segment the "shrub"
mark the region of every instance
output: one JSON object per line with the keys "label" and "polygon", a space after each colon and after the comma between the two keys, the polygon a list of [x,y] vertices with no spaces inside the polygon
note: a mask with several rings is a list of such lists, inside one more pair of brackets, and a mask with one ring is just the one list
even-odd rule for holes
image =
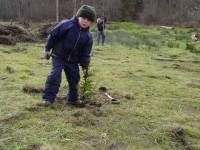
{"label": "shrub", "polygon": [[106,28],[105,29],[111,30],[115,30],[119,29],[119,27],[115,25],[111,24],[106,24]]}
{"label": "shrub", "polygon": [[177,43],[172,42],[168,42],[167,45],[169,48],[179,48],[179,44]]}
{"label": "shrub", "polygon": [[186,44],[186,49],[191,51],[195,50],[195,49],[194,45],[188,44]]}
{"label": "shrub", "polygon": [[188,39],[188,37],[184,35],[179,35],[175,36],[176,41],[177,40],[181,40]]}
{"label": "shrub", "polygon": [[188,44],[186,44],[186,50],[188,50],[193,53],[200,53],[200,51],[196,49],[194,45]]}
{"label": "shrub", "polygon": [[97,32],[97,28],[93,26],[92,25],[90,31],[93,32],[97,33],[95,32]]}
{"label": "shrub", "polygon": [[162,33],[160,34],[166,35],[164,34],[169,34],[171,32],[168,30],[164,30],[160,32]]}
{"label": "shrub", "polygon": [[138,40],[132,37],[130,33],[122,29],[119,29],[119,30],[111,32],[107,32],[105,33],[106,37],[106,42],[107,42],[111,44],[119,44],[129,46],[127,47],[132,48],[138,46]]}

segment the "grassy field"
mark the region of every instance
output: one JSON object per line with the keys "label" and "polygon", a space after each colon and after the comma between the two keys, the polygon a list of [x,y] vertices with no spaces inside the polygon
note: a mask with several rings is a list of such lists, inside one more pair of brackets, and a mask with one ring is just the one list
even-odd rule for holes
{"label": "grassy field", "polygon": [[[5,150],[69,150],[91,150],[95,149],[104,150],[141,150],[145,149],[156,150],[163,149],[170,150],[181,150],[185,149],[190,150],[200,149],[200,64],[191,62],[167,61],[162,61],[152,60],[151,57],[157,57],[194,60],[200,60],[199,45],[191,47],[187,47],[186,43],[192,43],[189,32],[193,29],[179,29],[169,30],[156,27],[145,26],[132,23],[111,23],[106,26],[106,46],[96,46],[96,29],[93,25],[91,29],[94,37],[94,45],[92,53],[90,69],[95,73],[90,79],[93,81],[95,94],[90,99],[86,107],[82,108],[69,107],[62,105],[61,100],[67,91],[67,83],[63,72],[62,84],[55,103],[49,107],[43,107],[37,104],[41,99],[41,93],[23,92],[24,85],[40,88],[43,88],[45,83],[47,74],[50,73],[50,66],[51,60],[48,61],[42,58],[43,54],[44,44],[26,43],[19,43],[13,46],[0,45],[0,125],[0,149]],[[106,87],[110,95],[122,101],[119,105],[111,105],[104,95],[100,94],[97,89],[102,86]]]}

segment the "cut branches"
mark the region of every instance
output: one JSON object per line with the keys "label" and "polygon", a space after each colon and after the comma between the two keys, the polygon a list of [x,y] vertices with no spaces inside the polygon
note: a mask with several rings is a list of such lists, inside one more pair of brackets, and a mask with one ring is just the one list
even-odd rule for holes
{"label": "cut branches", "polygon": [[159,27],[172,30],[174,29],[174,27],[162,26]]}

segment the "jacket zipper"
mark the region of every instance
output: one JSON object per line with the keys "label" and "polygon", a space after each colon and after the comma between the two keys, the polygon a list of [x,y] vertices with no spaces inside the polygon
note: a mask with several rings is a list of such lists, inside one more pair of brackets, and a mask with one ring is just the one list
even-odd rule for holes
{"label": "jacket zipper", "polygon": [[81,27],[80,29],[79,36],[78,37],[74,47],[70,53],[68,59],[68,63],[70,59],[70,56],[75,49],[80,37],[81,33]]}

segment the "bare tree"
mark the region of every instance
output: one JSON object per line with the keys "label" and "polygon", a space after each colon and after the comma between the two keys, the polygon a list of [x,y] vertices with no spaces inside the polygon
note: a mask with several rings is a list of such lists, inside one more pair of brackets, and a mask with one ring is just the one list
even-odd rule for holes
{"label": "bare tree", "polygon": [[78,1],[74,0],[73,0],[74,8],[74,13],[73,13],[75,16],[77,9],[77,3],[76,2]]}
{"label": "bare tree", "polygon": [[59,0],[56,0],[56,21],[58,24],[59,20]]}

